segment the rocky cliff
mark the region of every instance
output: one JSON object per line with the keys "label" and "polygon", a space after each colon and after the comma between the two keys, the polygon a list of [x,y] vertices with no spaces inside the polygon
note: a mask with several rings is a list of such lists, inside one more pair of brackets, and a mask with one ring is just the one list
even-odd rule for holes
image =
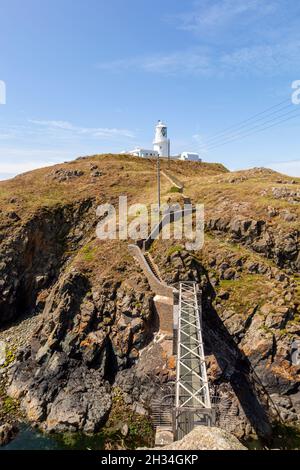
{"label": "rocky cliff", "polygon": [[[159,397],[174,379],[174,363],[165,356],[159,342],[159,323],[153,301],[154,296],[143,274],[128,252],[127,241],[113,240],[101,241],[96,238],[96,208],[99,203],[117,203],[119,195],[127,194],[129,203],[155,203],[153,191],[155,168],[152,161],[125,156],[106,155],[81,158],[73,162],[24,174],[0,184],[1,211],[0,216],[0,340],[5,340],[12,357],[2,376],[2,390],[19,404],[26,418],[48,431],[71,431],[96,432],[111,418],[116,390],[120,390],[126,406],[140,414],[151,414],[151,401]],[[206,235],[203,249],[197,252],[186,252],[182,243],[175,240],[156,241],[150,251],[166,282],[176,282],[180,279],[195,279],[203,289],[204,332],[209,378],[216,401],[218,423],[242,439],[254,433],[270,437],[279,410],[283,423],[298,424],[300,419],[299,367],[291,361],[292,342],[299,337],[299,181],[262,168],[231,174],[220,165],[173,161],[171,171],[184,183],[186,195],[195,203],[205,203]],[[173,194],[170,182],[165,177],[162,181],[162,198],[166,202],[182,197]]]}

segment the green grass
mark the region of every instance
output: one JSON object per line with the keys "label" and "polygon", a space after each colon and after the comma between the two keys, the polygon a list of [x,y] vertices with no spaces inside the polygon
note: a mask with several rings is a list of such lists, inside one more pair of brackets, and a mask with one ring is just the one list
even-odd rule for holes
{"label": "green grass", "polygon": [[220,280],[219,285],[219,289],[228,291],[230,295],[228,303],[228,307],[234,309],[236,313],[244,314],[247,310],[257,306],[260,307],[266,302],[267,297],[270,287],[266,281],[264,276],[259,274],[243,274],[239,279],[233,280]]}
{"label": "green grass", "polygon": [[167,256],[170,256],[175,253],[179,253],[183,250],[183,246],[181,245],[177,245],[170,247],[167,252]]}
{"label": "green grass", "polygon": [[181,189],[180,188],[176,186],[172,186],[169,191],[169,193],[180,193],[181,191]]}
{"label": "green grass", "polygon": [[94,261],[96,252],[95,248],[91,247],[89,244],[82,248],[83,260],[86,262],[90,262]]}
{"label": "green grass", "polygon": [[0,367],[0,368],[4,368],[3,369],[9,366],[10,364],[14,362],[15,358],[16,349],[14,348],[10,349],[6,349],[6,356],[4,364],[1,366]]}
{"label": "green grass", "polygon": [[14,419],[18,418],[21,414],[20,410],[19,401],[7,396],[5,389],[5,385],[2,383],[0,387],[0,423],[2,419],[4,421],[9,418]]}
{"label": "green grass", "polygon": [[5,396],[2,401],[2,408],[1,410],[2,414],[7,415],[11,415],[18,411],[19,406],[18,402],[10,397],[6,396]]}
{"label": "green grass", "polygon": [[128,435],[122,439],[124,447],[128,449],[133,449],[142,446],[152,446],[154,442],[154,430],[150,418],[146,416],[139,415],[131,410],[129,406],[125,404],[124,398],[124,394],[118,386],[113,389],[113,400],[112,407],[109,419],[103,431],[111,435],[115,440],[118,435],[121,439],[120,428],[126,423],[128,427]]}

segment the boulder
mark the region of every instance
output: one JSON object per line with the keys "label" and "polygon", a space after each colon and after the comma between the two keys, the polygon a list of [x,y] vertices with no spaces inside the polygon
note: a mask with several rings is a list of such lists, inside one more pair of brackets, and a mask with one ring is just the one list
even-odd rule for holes
{"label": "boulder", "polygon": [[67,170],[62,168],[61,168],[54,170],[50,173],[49,177],[54,180],[56,180],[59,182],[63,182],[67,181],[83,176],[84,172],[82,170],[72,169]]}
{"label": "boulder", "polygon": [[216,427],[196,426],[193,431],[188,434],[182,439],[171,444],[160,448],[162,450],[248,450],[239,441],[235,436],[224,430]]}
{"label": "boulder", "polygon": [[[80,431],[86,433],[94,433],[104,424],[111,407],[111,396],[109,384],[103,380],[99,371],[87,368],[74,361],[69,361],[58,358],[55,365],[45,364],[35,376],[28,379],[24,388],[21,379],[25,378],[25,374],[20,374],[20,370],[16,370],[12,386],[8,388],[8,393],[12,396],[21,398],[21,407],[25,412],[29,421],[40,425],[42,429],[48,432],[55,432]],[[21,383],[21,388],[17,387]]]}

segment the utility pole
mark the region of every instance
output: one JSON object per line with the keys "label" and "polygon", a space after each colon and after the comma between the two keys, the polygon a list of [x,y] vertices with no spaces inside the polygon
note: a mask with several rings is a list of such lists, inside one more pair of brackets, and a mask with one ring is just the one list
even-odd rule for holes
{"label": "utility pole", "polygon": [[158,200],[158,215],[160,216],[161,201],[160,190],[160,158],[158,154],[157,159],[157,182]]}

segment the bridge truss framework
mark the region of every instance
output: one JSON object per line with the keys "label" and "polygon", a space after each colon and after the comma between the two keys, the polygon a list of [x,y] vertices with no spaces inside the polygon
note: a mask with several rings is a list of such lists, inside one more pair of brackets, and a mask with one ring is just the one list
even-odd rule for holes
{"label": "bridge truss framework", "polygon": [[180,439],[198,425],[206,425],[211,426],[214,422],[214,415],[211,403],[205,360],[202,333],[201,302],[198,301],[200,295],[196,282],[179,282],[179,291],[178,325],[177,348],[177,371],[175,397],[175,407],[173,411],[174,436],[176,440]]}

